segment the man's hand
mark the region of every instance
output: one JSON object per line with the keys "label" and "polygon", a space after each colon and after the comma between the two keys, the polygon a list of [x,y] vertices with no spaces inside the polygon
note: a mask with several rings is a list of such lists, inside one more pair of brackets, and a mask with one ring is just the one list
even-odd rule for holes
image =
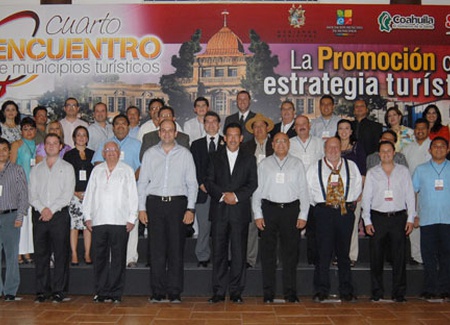
{"label": "man's hand", "polygon": [[92,220],[86,220],[85,223],[86,228],[91,232],[92,232]]}
{"label": "man's hand", "polygon": [[22,226],[23,222],[21,221],[16,220],[14,224],[15,229],[16,228],[20,228]]}
{"label": "man's hand", "polygon": [[306,227],[306,225],[307,221],[302,219],[297,219],[297,221],[296,228],[298,229],[302,229]]}
{"label": "man's hand", "polygon": [[373,236],[375,231],[374,227],[372,226],[374,225],[367,225],[366,227],[365,225],[366,232],[369,236]]}
{"label": "man's hand", "polygon": [[41,215],[39,219],[41,221],[47,222],[51,220],[53,216],[53,212],[48,208],[47,207],[42,210]]}
{"label": "man's hand", "polygon": [[127,232],[131,232],[133,229],[135,225],[134,223],[127,222],[126,226],[126,230]]}
{"label": "man's hand", "polygon": [[187,225],[192,224],[194,221],[194,213],[188,210],[187,209],[184,215],[183,222],[183,223]]}
{"label": "man's hand", "polygon": [[255,223],[257,228],[262,231],[264,231],[265,225],[264,218],[258,218],[260,219],[255,219]]}
{"label": "man's hand", "polygon": [[146,211],[139,211],[138,217],[140,221],[142,224],[147,225],[148,223],[148,217]]}
{"label": "man's hand", "polygon": [[237,204],[236,197],[234,193],[232,192],[225,192],[224,194],[223,192],[224,200],[224,201],[226,204],[233,205]]}
{"label": "man's hand", "polygon": [[409,222],[407,222],[405,227],[405,231],[407,236],[412,232],[414,225],[413,223]]}
{"label": "man's hand", "polygon": [[203,193],[208,193],[206,188],[204,184],[201,184],[199,187],[201,191],[205,192]]}

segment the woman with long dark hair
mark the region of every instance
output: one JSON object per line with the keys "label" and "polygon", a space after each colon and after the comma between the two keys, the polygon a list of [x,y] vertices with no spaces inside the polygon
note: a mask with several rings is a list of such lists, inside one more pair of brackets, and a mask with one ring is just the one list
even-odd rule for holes
{"label": "woman with long dark hair", "polygon": [[385,116],[385,120],[386,126],[397,134],[397,141],[395,144],[395,152],[401,152],[404,147],[408,144],[414,141],[414,130],[406,126],[402,125],[403,114],[397,106],[393,106],[387,110]]}
{"label": "woman with long dark hair", "polygon": [[20,126],[20,114],[18,106],[14,101],[8,100],[3,103],[1,107],[0,114],[0,124],[2,133],[2,137],[12,144],[15,141],[20,140],[22,136]]}
{"label": "woman with long dark hair", "polygon": [[429,134],[429,138],[432,140],[437,137],[442,137],[448,141],[450,140],[450,134],[449,129],[447,125],[442,125],[442,117],[440,112],[438,108],[435,104],[429,104],[425,109],[422,116],[424,118],[429,122],[430,131]]}

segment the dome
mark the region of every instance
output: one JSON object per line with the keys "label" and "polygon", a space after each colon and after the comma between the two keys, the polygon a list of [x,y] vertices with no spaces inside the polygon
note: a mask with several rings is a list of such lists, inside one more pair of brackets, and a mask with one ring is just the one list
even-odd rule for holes
{"label": "dome", "polygon": [[214,35],[210,39],[207,44],[206,49],[202,56],[221,56],[244,55],[244,49],[243,44],[239,37],[226,26],[224,26]]}

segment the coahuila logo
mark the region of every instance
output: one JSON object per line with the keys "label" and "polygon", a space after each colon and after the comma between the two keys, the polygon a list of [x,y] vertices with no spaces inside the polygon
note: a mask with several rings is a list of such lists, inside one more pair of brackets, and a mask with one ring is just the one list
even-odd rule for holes
{"label": "coahuila logo", "polygon": [[412,14],[408,16],[404,16],[397,14],[393,16],[387,11],[383,11],[378,17],[379,31],[390,33],[394,29],[411,29],[434,30],[435,26],[435,18],[426,14],[419,16]]}

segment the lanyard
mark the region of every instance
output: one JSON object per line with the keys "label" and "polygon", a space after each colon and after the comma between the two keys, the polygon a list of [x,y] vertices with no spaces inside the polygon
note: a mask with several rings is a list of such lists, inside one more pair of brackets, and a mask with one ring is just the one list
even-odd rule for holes
{"label": "lanyard", "polygon": [[430,162],[430,164],[437,174],[440,179],[440,175],[445,168],[447,164],[447,159],[444,164],[444,165],[438,173],[438,171],[434,166],[432,163],[431,159]]}
{"label": "lanyard", "polygon": [[312,137],[310,135],[309,140],[306,146],[307,147],[305,147],[299,137],[296,137],[297,140],[303,149],[306,154],[307,150],[307,149],[311,141]]}
{"label": "lanyard", "polygon": [[278,162],[278,160],[275,156],[274,154],[273,157],[277,164],[280,170],[282,171],[284,166],[286,163],[289,157],[286,157],[286,158],[281,166]]}

